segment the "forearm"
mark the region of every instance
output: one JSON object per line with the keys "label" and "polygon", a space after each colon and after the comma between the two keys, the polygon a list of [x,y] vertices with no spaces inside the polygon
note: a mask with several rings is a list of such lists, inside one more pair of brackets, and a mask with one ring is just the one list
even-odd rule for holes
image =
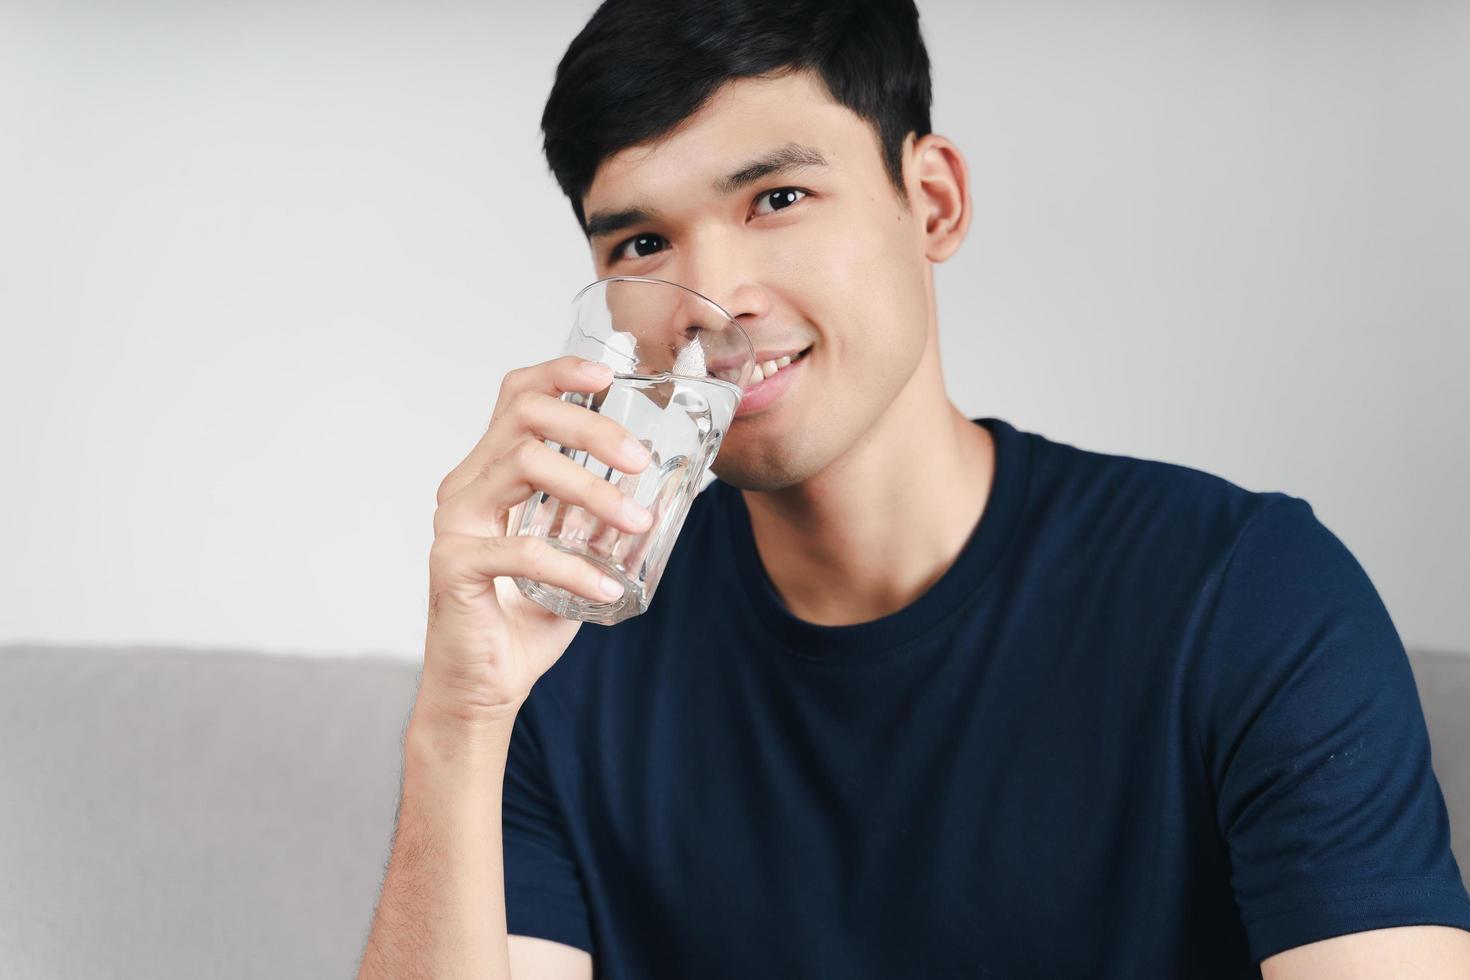
{"label": "forearm", "polygon": [[359,980],[401,980],[469,978],[476,980],[510,980],[505,910],[501,824],[502,788],[512,721],[468,732],[456,723],[440,721],[415,709],[405,740],[403,791],[390,860],[359,974]]}

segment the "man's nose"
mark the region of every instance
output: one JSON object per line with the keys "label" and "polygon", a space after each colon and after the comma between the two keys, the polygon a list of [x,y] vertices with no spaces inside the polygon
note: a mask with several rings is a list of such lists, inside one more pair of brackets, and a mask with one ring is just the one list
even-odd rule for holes
{"label": "man's nose", "polygon": [[[762,291],[753,283],[728,276],[717,277],[703,276],[696,279],[679,283],[717,306],[730,319],[742,324],[749,319],[763,313]],[[700,302],[696,296],[690,295],[685,298],[691,309]]]}
{"label": "man's nose", "polygon": [[691,239],[676,268],[669,270],[678,276],[675,281],[719,306],[730,319],[742,324],[747,320],[762,315],[765,301],[753,261],[754,257],[742,248],[739,234],[723,228],[711,228],[696,241]]}
{"label": "man's nose", "polygon": [[[763,290],[751,283],[739,282],[732,288],[687,286],[693,292],[683,292],[677,327],[690,339],[703,332],[705,344],[718,350],[721,363],[739,355],[739,350],[747,340],[752,350],[759,340],[752,334],[750,324],[768,309]],[[733,333],[742,334],[743,338],[728,336]],[[729,325],[733,322],[738,331]]]}

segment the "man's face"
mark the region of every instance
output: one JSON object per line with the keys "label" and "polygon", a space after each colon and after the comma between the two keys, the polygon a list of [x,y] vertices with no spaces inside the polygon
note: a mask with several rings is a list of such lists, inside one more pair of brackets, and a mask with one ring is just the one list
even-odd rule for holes
{"label": "man's face", "polygon": [[[744,327],[762,360],[766,353],[810,349],[792,364],[780,398],[756,411],[737,416],[725,437],[712,470],[723,480],[746,490],[772,490],[800,484],[839,460],[872,427],[914,372],[926,345],[931,292],[922,230],[900,201],[885,172],[875,130],[858,116],[830,99],[818,77],[801,71],[776,79],[738,79],[725,84],[702,109],[662,142],[623,150],[602,163],[584,199],[596,276],[632,275],[671,280],[714,299]],[[815,150],[826,164],[773,173],[735,187],[716,188],[718,182],[788,145]],[[598,215],[640,207],[658,215],[600,233],[595,229]]]}

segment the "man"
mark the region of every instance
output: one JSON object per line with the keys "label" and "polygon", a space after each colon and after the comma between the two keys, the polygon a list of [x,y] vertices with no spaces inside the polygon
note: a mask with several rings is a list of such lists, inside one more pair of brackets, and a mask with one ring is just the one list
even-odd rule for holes
{"label": "man", "polygon": [[1361,566],[1299,497],[1248,491],[1196,469],[1075,449],[993,418],[967,419],[943,389],[932,268],[959,248],[971,217],[965,161],[953,143],[929,131],[929,64],[910,2],[665,4],[608,0],[561,61],[543,121],[548,159],[591,245],[595,272],[673,279],[715,299],[746,326],[781,395],[731,424],[714,467],[718,479],[696,498],[649,612],[613,627],[578,627],[525,600],[506,576],[522,574],[596,598],[597,579],[580,560],[505,533],[507,512],[535,488],[583,504],[626,531],[647,528],[647,515],[623,515],[619,493],[541,443],[546,438],[640,470],[647,460],[621,454],[622,428],[556,396],[606,385],[567,357],[509,374],[484,438],[440,486],[424,675],[408,734],[399,828],[361,976],[574,978],[743,977],[1470,977],[1470,917],[1410,669],[1393,624]]}

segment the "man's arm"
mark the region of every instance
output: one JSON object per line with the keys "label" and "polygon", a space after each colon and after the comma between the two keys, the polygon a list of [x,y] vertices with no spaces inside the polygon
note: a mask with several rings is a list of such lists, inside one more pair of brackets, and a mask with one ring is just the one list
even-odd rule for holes
{"label": "man's arm", "polygon": [[451,980],[592,980],[591,957],[584,951],[544,940],[507,936],[504,896],[501,795],[513,719],[469,730],[460,722],[436,717],[416,705],[405,739],[403,791],[388,869],[357,980]]}
{"label": "man's arm", "polygon": [[592,957],[584,950],[562,943],[540,938],[512,934],[508,937],[511,969],[514,980],[593,980]]}
{"label": "man's arm", "polygon": [[1431,925],[1415,925],[1371,930],[1334,937],[1290,949],[1266,958],[1261,964],[1263,980],[1396,980],[1403,977],[1418,980],[1465,980],[1470,977],[1470,932],[1454,927]]}
{"label": "man's arm", "polygon": [[1266,973],[1288,978],[1332,976],[1340,963],[1357,965],[1351,976],[1419,975],[1394,972],[1395,956],[1433,978],[1442,962],[1470,980],[1462,947],[1470,924],[1470,902],[1450,845],[1450,818],[1431,763],[1431,745],[1410,663],[1391,618],[1362,566],[1303,500],[1288,497],[1267,502],[1244,525],[1227,563],[1204,591],[1211,613],[1202,620],[1195,681],[1199,744],[1215,791],[1216,819],[1230,859],[1230,880],[1251,951]]}

